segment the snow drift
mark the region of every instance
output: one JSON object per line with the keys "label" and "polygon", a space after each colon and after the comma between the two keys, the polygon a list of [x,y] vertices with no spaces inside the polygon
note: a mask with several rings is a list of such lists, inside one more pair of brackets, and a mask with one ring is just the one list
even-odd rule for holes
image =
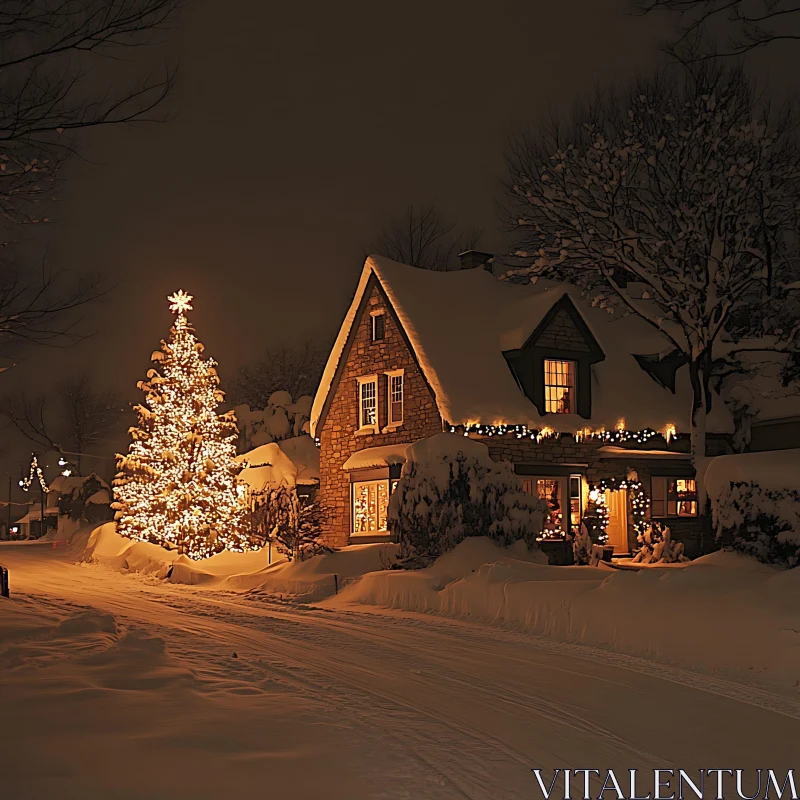
{"label": "snow drift", "polygon": [[486,538],[466,540],[430,567],[420,571],[385,571],[366,575],[325,605],[371,605],[507,625],[556,639],[613,650],[701,671],[731,673],[772,685],[796,686],[800,675],[800,651],[797,631],[800,627],[800,570],[782,571],[733,552],[718,552],[684,564],[635,570],[620,570],[607,567],[556,567],[540,564],[522,548],[499,549]]}

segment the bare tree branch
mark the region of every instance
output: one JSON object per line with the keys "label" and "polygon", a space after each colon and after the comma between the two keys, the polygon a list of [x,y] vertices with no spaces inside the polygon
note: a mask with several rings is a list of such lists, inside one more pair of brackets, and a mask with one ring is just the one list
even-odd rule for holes
{"label": "bare tree branch", "polygon": [[142,70],[132,66],[125,71],[134,75],[132,82],[124,88],[109,69],[133,50],[156,42],[177,18],[183,0],[4,0],[0,5],[0,249],[0,355],[9,356],[23,344],[39,344],[54,340],[63,345],[76,338],[71,312],[98,297],[105,290],[96,274],[71,279],[63,272],[44,266],[39,270],[15,266],[9,230],[15,226],[50,222],[47,207],[55,200],[59,171],[67,159],[78,151],[80,131],[101,126],[165,120],[164,102],[174,86],[176,68],[167,66],[158,74],[142,74]]}
{"label": "bare tree branch", "polygon": [[741,56],[754,49],[766,46],[778,41],[800,41],[800,4],[795,0],[636,0],[635,11],[645,14],[661,10],[674,13],[678,20],[678,32],[664,49],[683,63],[692,63],[720,57]]}
{"label": "bare tree branch", "polygon": [[409,206],[402,217],[394,219],[382,227],[380,235],[365,248],[365,256],[374,254],[381,255],[396,261],[425,269],[436,270],[458,269],[460,265],[456,258],[460,252],[477,248],[483,233],[475,228],[461,230],[453,223],[448,222],[436,208],[434,203],[427,206]]}

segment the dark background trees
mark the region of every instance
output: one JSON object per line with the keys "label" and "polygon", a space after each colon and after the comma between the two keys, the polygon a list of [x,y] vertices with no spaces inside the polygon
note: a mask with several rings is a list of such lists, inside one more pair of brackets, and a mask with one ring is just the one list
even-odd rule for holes
{"label": "dark background trees", "polygon": [[459,253],[479,247],[483,232],[473,228],[463,228],[456,223],[449,221],[433,203],[424,206],[411,205],[399,216],[392,219],[382,227],[379,235],[366,246],[364,255],[381,255],[398,262],[425,269],[438,270],[460,269]]}
{"label": "dark background trees", "polygon": [[[797,198],[800,187],[800,158],[793,110],[775,111],[761,103],[745,73],[737,67],[706,66],[642,79],[623,94],[601,93],[562,124],[555,122],[519,139],[510,148],[507,222],[516,235],[519,254],[529,260],[509,277],[547,276],[578,285],[597,306],[638,315],[663,334],[680,360],[688,366],[694,397],[691,412],[693,457],[705,457],[705,419],[712,403],[711,386],[722,336],[763,337],[746,348],[788,352],[800,348],[800,327],[792,318],[793,299],[789,288],[797,278]],[[724,353],[735,358],[741,348],[727,344]]]}
{"label": "dark background trees", "polygon": [[666,50],[681,62],[694,62],[718,57],[741,56],[752,50],[783,41],[800,43],[800,4],[794,0],[638,0],[637,10],[645,14],[660,11],[671,12],[678,25],[677,33],[667,41]]}

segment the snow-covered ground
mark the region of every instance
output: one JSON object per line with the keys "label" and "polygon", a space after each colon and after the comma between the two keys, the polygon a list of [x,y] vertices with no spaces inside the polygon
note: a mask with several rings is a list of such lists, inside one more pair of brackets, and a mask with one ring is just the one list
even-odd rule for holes
{"label": "snow-covered ground", "polygon": [[[800,732],[800,699],[790,686],[768,688],[598,648],[540,637],[525,630],[473,621],[472,612],[458,618],[362,605],[376,589],[375,578],[352,580],[340,594],[319,602],[289,603],[270,592],[263,566],[258,587],[232,585],[223,568],[200,585],[173,584],[151,574],[119,573],[120,564],[74,564],[75,550],[68,547],[0,545],[0,562],[10,567],[13,599],[0,602],[1,783],[4,796],[16,798],[260,798],[373,798],[515,800],[539,796],[530,768],[699,768],[786,769],[794,764]],[[420,585],[395,594],[426,599],[443,592],[450,570],[444,562],[437,573],[389,573]],[[514,557],[512,563],[468,574],[515,572],[504,592],[546,567]],[[321,561],[296,566],[295,587],[328,585],[330,567]],[[654,626],[673,626],[674,588],[650,609]],[[690,567],[625,575],[637,581],[686,580]],[[596,585],[597,570],[567,570],[574,584]],[[344,575],[346,554],[335,554]],[[719,604],[725,608],[727,591],[719,591]]]}

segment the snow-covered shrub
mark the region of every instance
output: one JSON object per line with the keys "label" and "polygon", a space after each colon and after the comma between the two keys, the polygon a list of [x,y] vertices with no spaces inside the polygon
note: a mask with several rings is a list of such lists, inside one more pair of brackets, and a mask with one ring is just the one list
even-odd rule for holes
{"label": "snow-covered shrub", "polygon": [[299,436],[307,432],[313,398],[307,395],[300,397],[294,402],[290,393],[285,391],[277,391],[271,395],[265,408],[261,409],[253,409],[248,405],[235,406],[234,410],[240,431],[239,452],[245,452],[265,444]]}
{"label": "snow-covered shrub", "polygon": [[637,563],[649,564],[654,563],[671,563],[688,561],[689,559],[684,553],[684,545],[680,542],[673,541],[670,528],[653,520],[649,529],[642,533],[637,534],[637,541],[639,545],[632,560]]}
{"label": "snow-covered shrub", "polygon": [[250,519],[252,534],[262,545],[271,540],[276,543],[279,551],[285,554],[290,561],[302,561],[311,556],[330,551],[323,541],[322,529],[323,517],[319,505],[305,503],[299,498],[295,487],[283,484],[268,487],[258,494],[251,495],[251,506]]}
{"label": "snow-covered shrub", "polygon": [[757,483],[734,481],[723,487],[712,499],[712,518],[717,539],[723,545],[731,546],[739,552],[754,556],[760,561],[794,567],[800,563],[800,490],[789,488],[764,488]]}
{"label": "snow-covered shrub", "polygon": [[401,558],[408,565],[422,565],[455,547],[463,538],[486,535],[503,546],[521,539],[534,548],[543,527],[546,509],[543,501],[524,493],[520,479],[514,474],[509,464],[493,462],[484,444],[451,434],[438,434],[410,446],[401,477],[390,499],[387,517],[389,530],[401,545]]}

